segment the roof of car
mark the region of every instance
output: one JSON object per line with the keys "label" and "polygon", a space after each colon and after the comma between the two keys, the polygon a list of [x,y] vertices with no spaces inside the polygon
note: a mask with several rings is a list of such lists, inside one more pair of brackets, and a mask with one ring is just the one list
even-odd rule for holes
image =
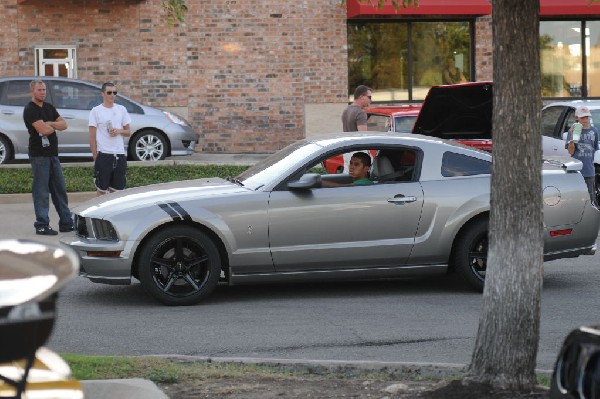
{"label": "roof of car", "polygon": [[555,106],[566,106],[570,107],[575,108],[582,106],[586,106],[593,109],[600,109],[600,100],[572,100],[570,101],[561,101],[553,102],[543,107],[545,108]]}
{"label": "roof of car", "polygon": [[400,116],[404,115],[409,116],[417,116],[421,109],[421,104],[405,104],[407,105],[385,106],[365,108],[365,112],[368,114],[380,114],[390,116]]}

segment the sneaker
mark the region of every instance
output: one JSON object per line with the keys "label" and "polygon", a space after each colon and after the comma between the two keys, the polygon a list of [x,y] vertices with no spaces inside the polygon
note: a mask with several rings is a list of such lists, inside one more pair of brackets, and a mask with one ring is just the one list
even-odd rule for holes
{"label": "sneaker", "polygon": [[63,226],[59,226],[59,231],[62,232],[69,232],[74,231],[74,226],[69,226],[65,227]]}
{"label": "sneaker", "polygon": [[36,228],[36,234],[41,235],[57,235],[58,233],[49,226],[44,226]]}

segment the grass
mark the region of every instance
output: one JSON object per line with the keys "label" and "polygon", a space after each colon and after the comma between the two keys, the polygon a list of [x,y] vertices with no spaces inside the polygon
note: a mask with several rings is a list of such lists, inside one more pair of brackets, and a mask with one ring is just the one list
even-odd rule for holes
{"label": "grass", "polygon": [[71,368],[73,376],[79,380],[90,380],[140,378],[148,379],[156,383],[168,384],[184,382],[190,380],[199,380],[211,378],[232,378],[248,376],[258,376],[262,377],[283,376],[291,377],[298,376],[305,376],[311,373],[305,370],[297,372],[266,365],[245,364],[229,362],[191,361],[158,357],[92,356],[66,353],[61,355]]}
{"label": "grass", "polygon": [[[326,369],[306,368],[293,369],[288,366],[246,364],[230,362],[215,362],[155,357],[103,356],[94,356],[64,353],[61,355],[71,368],[74,377],[79,380],[91,380],[141,378],[150,380],[158,384],[172,384],[218,378],[263,377],[305,378],[318,375],[322,377],[337,378],[351,378],[355,377],[382,380],[392,380],[398,377],[390,370],[373,371],[365,370],[352,370],[331,371]],[[538,381],[541,386],[550,387],[550,378],[546,375],[538,375]],[[462,378],[459,373],[446,378],[449,380]]]}
{"label": "grass", "polygon": [[[127,175],[127,187],[134,187],[143,186],[156,183],[212,177],[235,177],[250,166],[216,165],[171,164],[156,166],[128,166]],[[0,168],[0,194],[30,193],[32,181],[31,168]],[[67,192],[86,192],[95,191],[93,180],[93,166],[69,166],[63,168],[67,188]]]}

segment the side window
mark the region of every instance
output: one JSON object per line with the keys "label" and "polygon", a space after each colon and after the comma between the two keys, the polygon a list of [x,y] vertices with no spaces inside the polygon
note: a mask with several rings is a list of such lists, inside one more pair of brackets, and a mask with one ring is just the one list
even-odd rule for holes
{"label": "side window", "polygon": [[[592,112],[592,117],[590,123],[594,126],[599,127],[600,125],[600,109],[596,109],[594,110],[590,110],[591,114]],[[1,88],[0,91],[1,93]]]}
{"label": "side window", "polygon": [[386,132],[391,129],[390,122],[390,117],[382,115],[371,114],[368,118],[367,125],[367,129],[370,131],[377,131]]}
{"label": "side window", "polygon": [[399,133],[411,133],[413,129],[417,117],[415,116],[404,116],[400,117],[395,117],[395,131]]}
{"label": "side window", "polygon": [[91,110],[93,107],[102,103],[102,98],[100,94],[100,89],[93,86],[86,85],[81,83],[66,82],[60,81],[50,81],[53,105],[57,108],[83,110]]}
{"label": "side window", "polygon": [[441,174],[445,177],[468,176],[486,174],[491,174],[492,168],[492,163],[489,161],[451,152],[445,152],[442,159]]}
{"label": "side window", "polygon": [[[562,126],[560,131],[558,132],[561,136],[562,139],[562,134],[570,129],[570,128],[576,120],[575,119],[575,110],[571,109],[568,109],[568,113],[566,118],[566,122],[564,126]],[[592,121],[589,122],[593,123],[593,118],[592,116]]]}
{"label": "side window", "polygon": [[3,84],[5,90],[0,90],[1,95],[0,102],[2,105],[13,106],[25,106],[31,99],[31,91],[29,85],[30,81],[26,80],[16,80],[14,81],[8,81]]}
{"label": "side window", "polygon": [[120,96],[118,96],[115,100],[116,103],[121,105],[125,107],[130,114],[144,114],[144,113],[141,107],[140,107],[136,104]]}
{"label": "side window", "polygon": [[381,183],[404,182],[413,181],[417,178],[418,162],[417,150],[408,148],[400,149],[383,149],[374,157],[371,176],[374,181]]}
{"label": "side window", "polygon": [[[562,117],[564,109],[562,106],[556,106],[545,108],[542,112],[542,135],[550,137],[556,137],[557,131],[557,124],[560,123],[562,124]],[[561,126],[558,130],[558,134],[561,135],[562,133],[561,131],[563,127]],[[569,127],[574,121],[574,118],[572,122],[568,122]]]}

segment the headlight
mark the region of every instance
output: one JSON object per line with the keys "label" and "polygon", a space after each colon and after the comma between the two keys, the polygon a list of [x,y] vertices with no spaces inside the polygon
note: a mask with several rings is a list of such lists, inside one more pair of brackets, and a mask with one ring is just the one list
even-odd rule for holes
{"label": "headlight", "polygon": [[118,241],[118,237],[116,232],[112,224],[105,220],[92,218],[91,221],[92,226],[94,235],[96,239]]}
{"label": "headlight", "polygon": [[167,111],[163,111],[164,114],[169,121],[176,124],[184,126],[189,126],[189,123],[183,118],[173,113]]}
{"label": "headlight", "polygon": [[95,239],[104,240],[118,241],[118,235],[111,222],[102,219],[90,218],[86,218],[79,215],[74,215],[76,229],[76,233],[78,236]]}

